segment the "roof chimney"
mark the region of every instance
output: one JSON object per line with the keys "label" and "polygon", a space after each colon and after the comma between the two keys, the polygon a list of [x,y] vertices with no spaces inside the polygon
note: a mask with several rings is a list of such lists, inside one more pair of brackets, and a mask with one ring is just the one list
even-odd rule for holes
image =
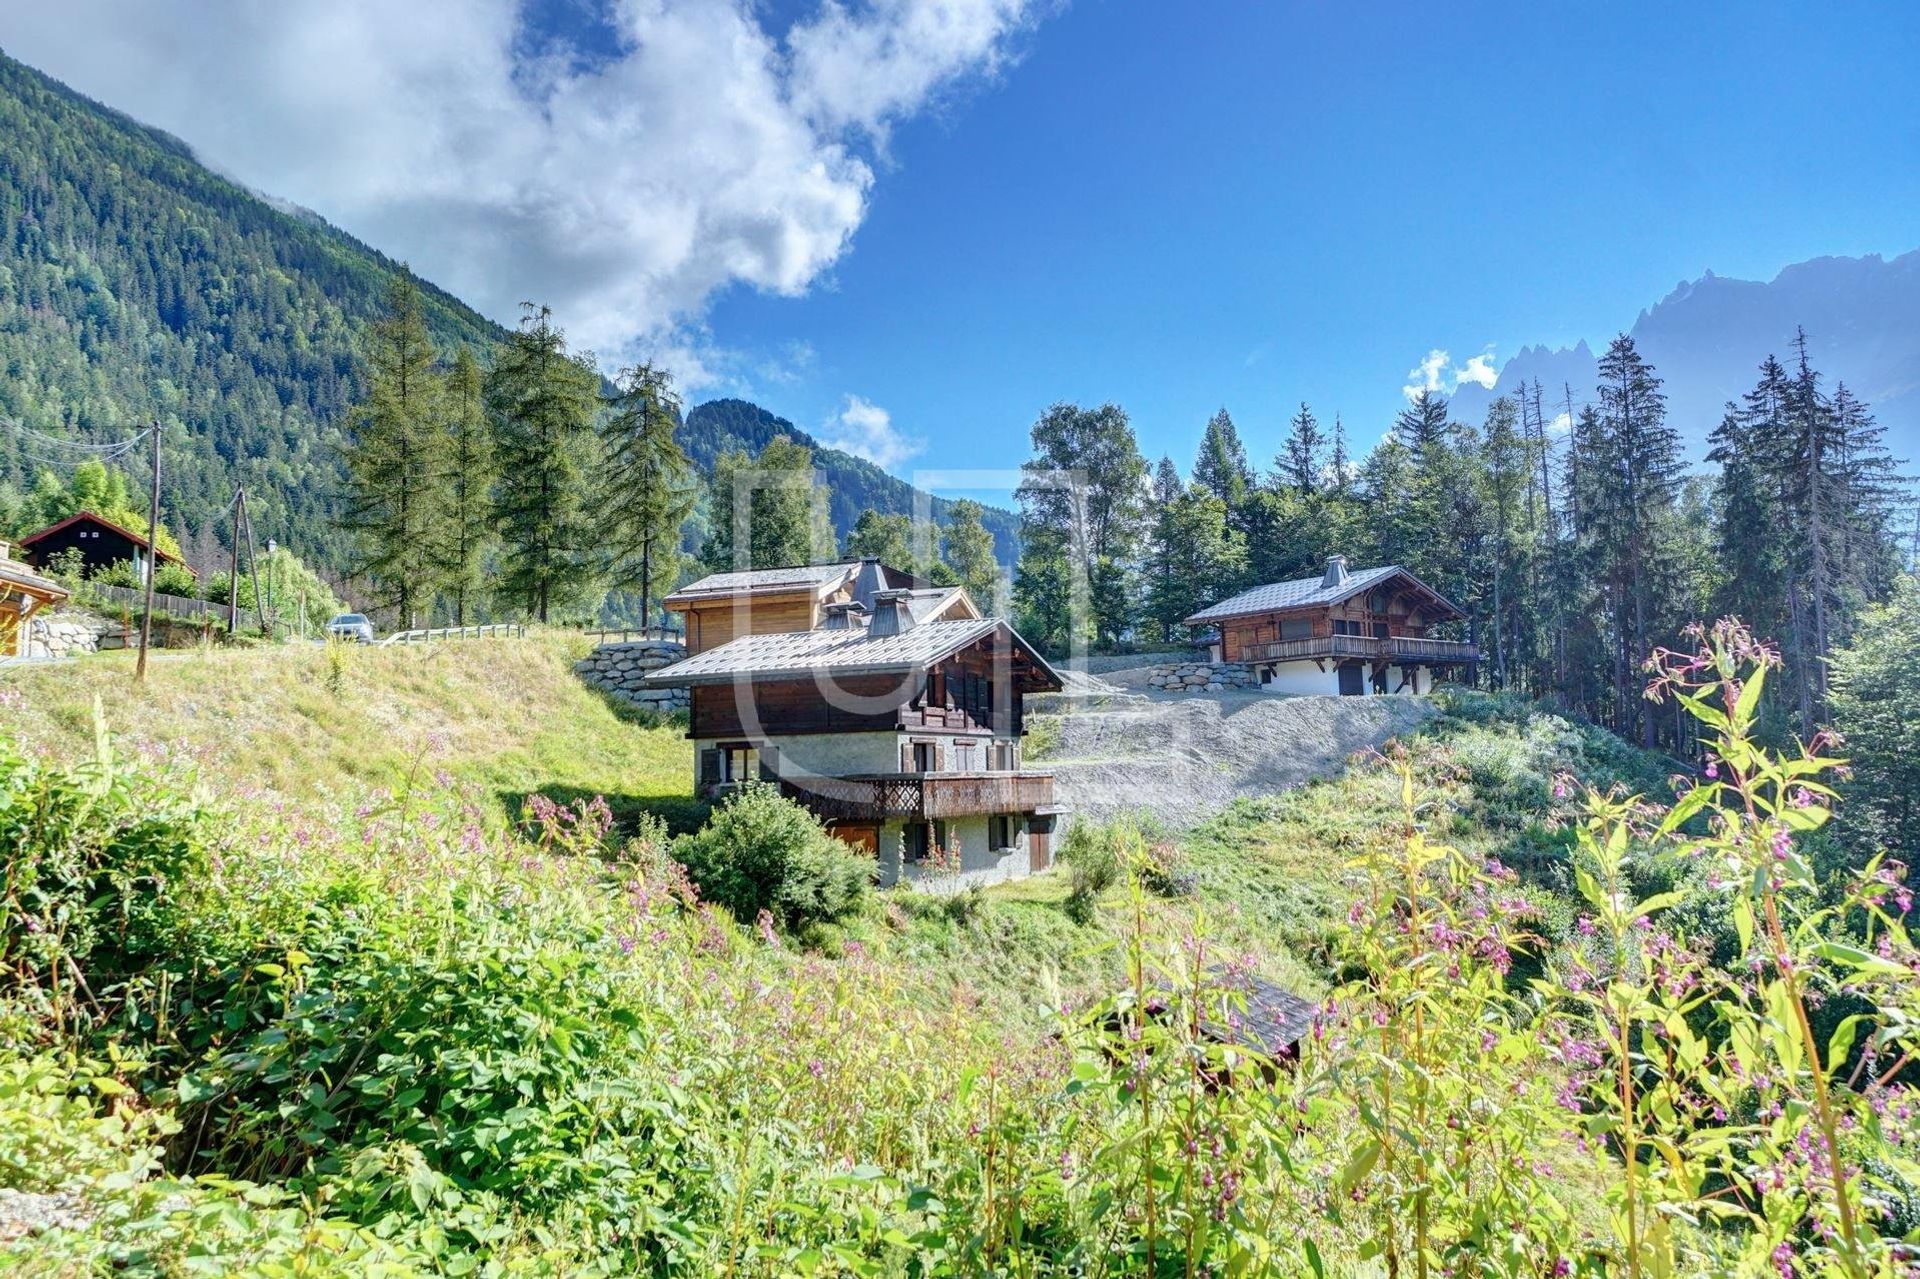
{"label": "roof chimney", "polygon": [[1322,583],[1322,588],[1336,588],[1345,585],[1348,580],[1346,556],[1337,554],[1327,557],[1325,572]]}
{"label": "roof chimney", "polygon": [[867,611],[864,605],[856,601],[849,601],[829,604],[825,606],[825,618],[822,629],[831,630],[851,630],[859,628]]}
{"label": "roof chimney", "polygon": [[875,595],[874,613],[867,627],[867,633],[870,638],[898,635],[911,629],[916,624],[907,602],[912,593],[909,589],[900,588],[881,591]]}
{"label": "roof chimney", "polygon": [[886,589],[888,584],[878,556],[866,556],[861,559],[852,584],[851,593],[852,599],[861,604],[870,612],[874,610],[874,598],[881,591]]}

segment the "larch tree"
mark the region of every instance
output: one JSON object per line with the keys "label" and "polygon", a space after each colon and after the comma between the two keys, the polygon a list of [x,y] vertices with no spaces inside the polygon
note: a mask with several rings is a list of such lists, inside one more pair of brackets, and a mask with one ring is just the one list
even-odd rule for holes
{"label": "larch tree", "polygon": [[442,427],[443,385],[415,281],[403,270],[389,284],[384,311],[369,327],[363,355],[367,366],[367,395],[352,413],[345,452],[347,487],[341,526],[353,534],[359,551],[355,568],[369,577],[375,599],[394,608],[402,629],[414,626],[417,612],[431,601],[437,577],[436,548],[448,501],[447,437]]}
{"label": "larch tree", "polygon": [[598,582],[602,525],[588,511],[602,457],[594,427],[599,408],[599,376],[589,359],[572,354],[547,308],[529,305],[518,329],[501,348],[486,383],[486,404],[494,429],[499,478],[496,488],[496,517],[501,539],[498,593],[515,607],[545,623],[557,612],[577,610],[588,604]]}
{"label": "larch tree", "polygon": [[497,477],[492,429],[485,408],[484,375],[472,351],[463,345],[457,352],[444,385],[446,499],[437,532],[436,575],[438,590],[451,606],[456,625],[466,626],[472,606],[480,598],[486,560],[497,541],[493,492]]}
{"label": "larch tree", "polygon": [[1193,481],[1221,498],[1232,511],[1239,511],[1255,483],[1246,452],[1235,425],[1223,406],[1208,422],[1193,468]]}
{"label": "larch tree", "polygon": [[868,508],[859,515],[845,540],[844,555],[851,560],[871,556],[879,559],[882,563],[909,573],[920,574],[925,564],[915,545],[916,529],[910,516],[899,513],[882,513]]}
{"label": "larch tree", "polygon": [[826,560],[834,555],[835,543],[828,511],[826,490],[817,482],[811,449],[782,434],[770,439],[755,458],[736,448],[722,452],[716,460],[708,488],[708,538],[702,556],[713,571],[781,567]]}
{"label": "larch tree", "polygon": [[655,605],[674,585],[680,573],[682,533],[699,495],[693,465],[676,438],[681,409],[669,373],[644,362],[621,370],[599,431],[605,464],[600,508],[609,587],[638,594],[641,626],[651,625]]}

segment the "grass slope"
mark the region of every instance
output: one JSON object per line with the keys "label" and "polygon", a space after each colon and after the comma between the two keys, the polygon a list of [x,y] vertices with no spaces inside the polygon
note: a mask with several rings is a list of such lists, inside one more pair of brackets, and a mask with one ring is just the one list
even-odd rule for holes
{"label": "grass slope", "polygon": [[435,776],[491,791],[511,816],[531,791],[564,802],[583,795],[606,795],[618,815],[653,810],[679,829],[697,825],[705,810],[691,798],[691,752],[682,727],[647,724],[581,684],[571,667],[589,646],[580,636],[535,630],[524,639],[491,639],[436,646],[192,650],[154,653],[145,689],[134,683],[132,654],[101,654],[75,663],[22,669],[0,681],[8,727],[31,749],[57,760],[83,758],[93,738],[95,702],[125,749],[194,762],[216,790],[258,789],[295,801],[352,798],[356,792],[421,786]]}

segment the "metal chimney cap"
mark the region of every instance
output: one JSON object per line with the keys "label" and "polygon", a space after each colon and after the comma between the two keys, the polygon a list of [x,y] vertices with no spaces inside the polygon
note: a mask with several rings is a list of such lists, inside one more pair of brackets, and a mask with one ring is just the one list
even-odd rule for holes
{"label": "metal chimney cap", "polygon": [[1345,555],[1335,554],[1327,557],[1323,587],[1337,587],[1345,584],[1348,579],[1347,562]]}

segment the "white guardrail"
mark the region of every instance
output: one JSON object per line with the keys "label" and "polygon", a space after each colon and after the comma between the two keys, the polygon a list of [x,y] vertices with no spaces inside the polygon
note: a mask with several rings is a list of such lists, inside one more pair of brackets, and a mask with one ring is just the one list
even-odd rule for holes
{"label": "white guardrail", "polygon": [[482,625],[409,630],[391,633],[376,642],[381,646],[396,644],[427,643],[470,638],[495,637],[524,637],[526,630],[524,623],[499,623]]}

